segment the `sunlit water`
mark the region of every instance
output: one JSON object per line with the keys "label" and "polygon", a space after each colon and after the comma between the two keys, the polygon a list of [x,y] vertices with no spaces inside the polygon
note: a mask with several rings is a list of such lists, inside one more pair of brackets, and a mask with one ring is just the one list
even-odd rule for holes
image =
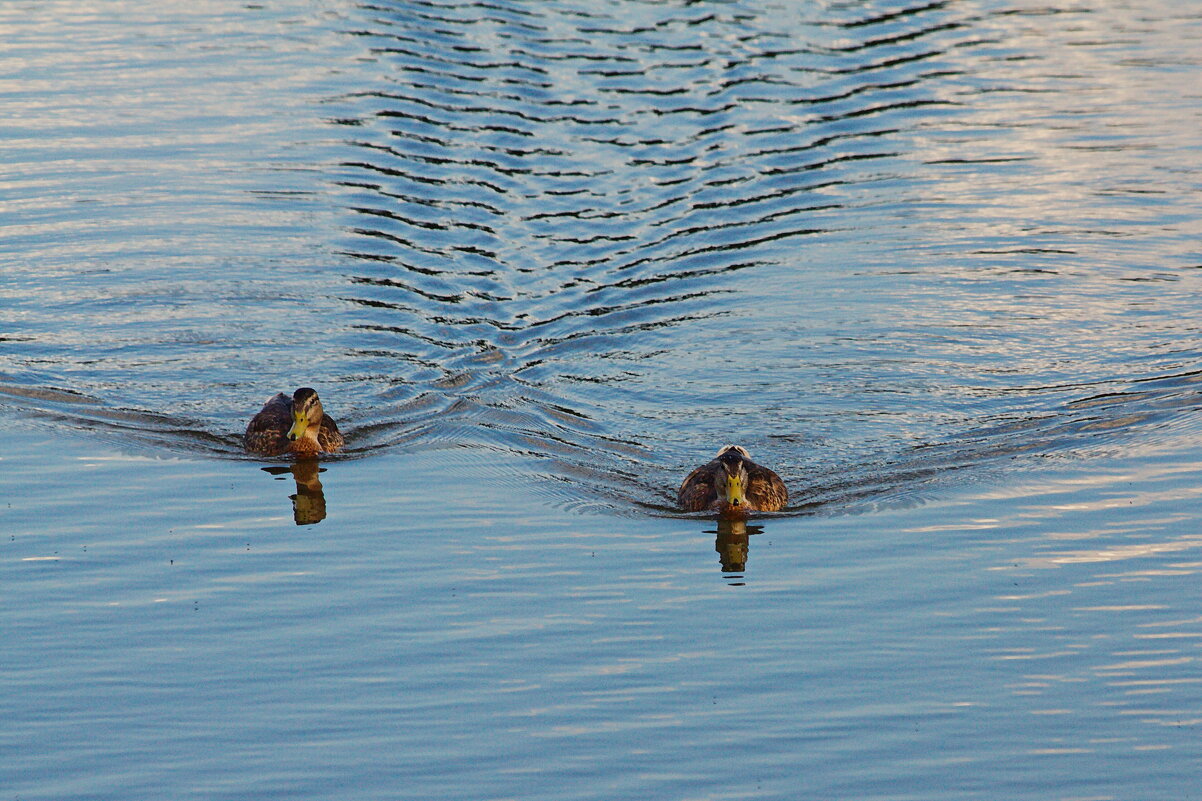
{"label": "sunlit water", "polygon": [[[1202,16],[1182,4],[451,2],[352,4],[295,0],[278,4],[30,3],[0,7],[0,187],[0,432],[1,798],[1170,798],[1192,793],[1202,755],[1202,608],[1198,605],[1202,268]],[[787,512],[732,526],[672,511],[680,476],[732,440],[780,471],[793,493]],[[268,394],[313,385],[350,439],[348,455],[316,465],[259,462],[240,453],[239,432]]]}

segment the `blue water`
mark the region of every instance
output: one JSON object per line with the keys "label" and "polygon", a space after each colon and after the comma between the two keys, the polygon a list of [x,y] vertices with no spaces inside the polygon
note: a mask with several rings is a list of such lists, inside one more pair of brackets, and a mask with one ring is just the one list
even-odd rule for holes
{"label": "blue water", "polygon": [[[1,8],[0,266],[0,799],[255,798],[587,799],[870,798],[1185,798],[1195,791],[1202,717],[1198,576],[1200,349],[1200,14],[1174,3],[1029,5],[997,3],[289,2],[274,4],[35,3]],[[732,526],[672,509],[680,477],[732,440],[781,473],[792,493],[788,510]],[[349,452],[315,466],[250,459],[238,444],[245,422],[270,393],[312,384],[348,436]]]}

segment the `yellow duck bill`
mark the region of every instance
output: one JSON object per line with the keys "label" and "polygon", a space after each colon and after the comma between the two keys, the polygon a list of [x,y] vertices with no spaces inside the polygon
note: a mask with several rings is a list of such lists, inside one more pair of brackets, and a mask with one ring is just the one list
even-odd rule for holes
{"label": "yellow duck bill", "polygon": [[747,502],[742,481],[739,476],[733,476],[727,475],[727,500],[730,505],[735,507],[746,506]]}
{"label": "yellow duck bill", "polygon": [[303,437],[307,429],[308,421],[304,413],[294,409],[292,412],[293,424],[287,434],[287,438],[293,442]]}

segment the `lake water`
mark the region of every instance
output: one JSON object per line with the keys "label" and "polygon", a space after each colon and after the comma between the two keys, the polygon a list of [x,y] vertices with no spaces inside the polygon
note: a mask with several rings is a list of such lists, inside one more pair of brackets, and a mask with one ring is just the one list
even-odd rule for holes
{"label": "lake water", "polygon": [[[1155,799],[1192,797],[1202,765],[1202,244],[1202,11],[1176,2],[510,2],[63,2],[0,6],[0,550],[0,801],[40,799]],[[779,471],[793,495],[788,510],[731,526],[672,508],[680,478],[730,441]],[[351,446],[319,466],[253,459],[240,452],[240,432],[267,395],[314,385]]]}

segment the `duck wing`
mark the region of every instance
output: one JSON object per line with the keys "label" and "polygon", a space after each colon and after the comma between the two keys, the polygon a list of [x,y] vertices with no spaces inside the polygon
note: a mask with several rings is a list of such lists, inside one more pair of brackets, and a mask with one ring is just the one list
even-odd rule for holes
{"label": "duck wing", "polygon": [[748,485],[746,493],[754,508],[761,511],[777,511],[784,507],[788,500],[788,492],[783,482],[775,472],[759,465],[749,463],[746,465],[748,476]]}
{"label": "duck wing", "polygon": [[291,399],[281,392],[267,400],[262,409],[251,420],[244,435],[244,446],[251,452],[272,456],[286,452],[289,444],[286,435],[291,426]]}
{"label": "duck wing", "polygon": [[323,415],[321,424],[318,434],[318,443],[322,451],[331,453],[341,449],[345,442],[344,438],[334,420],[327,415]]}
{"label": "duck wing", "polygon": [[716,477],[724,474],[724,469],[719,461],[715,460],[695,469],[685,478],[678,492],[678,504],[684,511],[693,512],[706,510],[717,500]]}

